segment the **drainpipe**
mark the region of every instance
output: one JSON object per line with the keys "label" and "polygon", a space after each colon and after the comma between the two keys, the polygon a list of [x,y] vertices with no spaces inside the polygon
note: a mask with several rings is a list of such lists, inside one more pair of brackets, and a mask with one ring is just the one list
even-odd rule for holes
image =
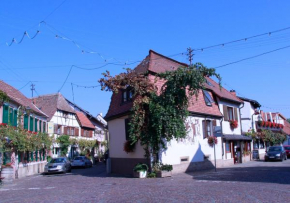
{"label": "drainpipe", "polygon": [[[223,139],[221,139],[222,143],[221,142],[222,146],[222,158],[224,155],[224,150],[223,143]],[[221,118],[220,121],[221,130],[221,134],[223,134],[222,131],[223,133],[222,129],[222,126],[223,118]]]}

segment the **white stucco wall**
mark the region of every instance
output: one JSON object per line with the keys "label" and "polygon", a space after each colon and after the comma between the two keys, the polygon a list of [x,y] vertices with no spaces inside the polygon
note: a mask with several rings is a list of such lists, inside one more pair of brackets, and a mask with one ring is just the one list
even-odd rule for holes
{"label": "white stucco wall", "polygon": [[110,136],[109,146],[110,152],[110,157],[113,158],[144,158],[144,151],[141,145],[138,142],[136,145],[135,151],[131,153],[126,153],[123,149],[124,144],[126,141],[125,122],[126,117],[121,117],[123,118],[118,118],[110,121],[109,120],[108,125]]}
{"label": "white stucco wall", "polygon": [[253,105],[250,102],[244,101],[244,105],[241,109],[242,128],[242,132],[248,132],[250,130],[254,129],[256,132],[256,127],[255,122],[258,121],[258,116],[256,115],[252,115],[255,113],[255,109]]}
{"label": "white stucco wall", "polygon": [[219,105],[219,108],[222,113],[223,113],[223,105],[229,106],[230,107],[237,108],[238,118],[238,127],[234,129],[233,130],[230,126],[230,122],[226,121],[223,121],[222,124],[222,133],[225,134],[237,135],[241,135],[241,127],[240,122],[239,105],[237,104],[225,101],[220,100],[218,101]]}

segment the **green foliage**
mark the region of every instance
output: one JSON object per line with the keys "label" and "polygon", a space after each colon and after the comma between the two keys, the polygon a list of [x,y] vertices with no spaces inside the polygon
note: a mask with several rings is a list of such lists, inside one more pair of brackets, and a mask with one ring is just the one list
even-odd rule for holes
{"label": "green foliage", "polygon": [[117,92],[130,86],[134,91],[134,99],[129,130],[130,138],[133,142],[133,143],[139,141],[144,148],[147,156],[152,153],[155,158],[160,150],[166,148],[166,143],[173,139],[181,139],[186,137],[187,133],[185,125],[185,120],[189,114],[188,110],[189,102],[193,96],[197,97],[200,89],[203,89],[206,81],[206,77],[216,76],[219,81],[221,80],[220,76],[216,74],[214,69],[207,68],[200,63],[187,67],[180,67],[176,70],[163,73],[157,74],[155,80],[164,81],[164,85],[159,91],[153,81],[149,79],[149,75],[145,74],[141,74],[129,69],[125,73],[112,77],[108,71],[104,73],[104,77],[99,81],[102,87],[102,90]]}
{"label": "green foliage", "polygon": [[4,102],[8,102],[9,100],[9,99],[8,95],[4,92],[0,90],[0,106],[2,106]]}
{"label": "green foliage", "polygon": [[68,147],[69,147],[71,143],[70,144],[70,139],[69,135],[62,135],[58,137],[56,141],[60,144],[61,154],[62,156],[66,156],[66,155],[68,151]]}
{"label": "green foliage", "polygon": [[290,124],[290,118],[289,118],[287,120]]}
{"label": "green foliage", "polygon": [[262,134],[262,138],[265,142],[269,142],[271,146],[281,144],[287,139],[287,136],[281,133],[275,133],[270,130],[262,130],[261,136]]}
{"label": "green foliage", "polygon": [[146,164],[142,163],[138,163],[134,168],[134,170],[133,168],[134,172],[139,172],[148,171],[148,166]]}
{"label": "green foliage", "polygon": [[156,173],[162,171],[171,171],[173,170],[173,166],[169,164],[165,164],[159,163],[158,162],[154,164],[152,170],[153,171]]}
{"label": "green foliage", "polygon": [[152,172],[153,173],[148,173],[147,178],[156,178],[156,173]]}
{"label": "green foliage", "polygon": [[172,171],[173,170],[173,166],[168,164],[164,164],[163,166],[162,164],[161,170],[164,171]]}
{"label": "green foliage", "polygon": [[250,137],[255,141],[256,141],[258,137],[257,138],[257,134],[253,129],[252,131],[248,132],[245,133],[246,136]]}
{"label": "green foliage", "polygon": [[52,145],[52,141],[48,134],[44,133],[35,133],[28,131],[25,130],[19,127],[15,127],[6,125],[7,126],[0,126],[0,148],[4,151],[8,151],[15,150],[23,152],[28,151],[32,151],[39,150],[44,148],[48,148]]}

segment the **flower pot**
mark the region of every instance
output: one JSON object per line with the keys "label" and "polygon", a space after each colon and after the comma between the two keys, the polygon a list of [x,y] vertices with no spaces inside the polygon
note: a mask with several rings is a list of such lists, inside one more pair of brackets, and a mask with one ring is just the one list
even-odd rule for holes
{"label": "flower pot", "polygon": [[172,171],[159,171],[156,173],[156,177],[160,178],[167,177],[171,177],[172,175]]}
{"label": "flower pot", "polygon": [[6,168],[2,168],[1,173],[1,177],[5,179],[2,180],[3,183],[11,183],[13,181],[14,177],[14,171],[12,167],[4,167]]}
{"label": "flower pot", "polygon": [[134,171],[133,173],[133,177],[136,178],[146,178],[147,174],[147,171],[143,171],[137,172]]}

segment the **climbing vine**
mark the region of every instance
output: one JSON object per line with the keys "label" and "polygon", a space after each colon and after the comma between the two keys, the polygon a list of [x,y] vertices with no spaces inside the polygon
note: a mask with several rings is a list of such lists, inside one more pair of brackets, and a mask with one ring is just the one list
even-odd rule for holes
{"label": "climbing vine", "polygon": [[[139,141],[144,148],[146,153],[144,155],[148,157],[151,153],[155,158],[161,149],[166,149],[166,143],[173,139],[181,139],[186,137],[187,131],[185,125],[185,120],[189,114],[188,110],[189,102],[193,96],[197,97],[200,90],[204,89],[204,85],[207,77],[215,76],[220,82],[221,80],[220,75],[215,72],[215,69],[207,68],[200,63],[198,63],[188,67],[180,67],[173,71],[169,71],[162,73],[156,75],[154,80],[152,82],[152,75],[146,74],[138,73],[128,68],[125,73],[122,73],[114,77],[110,75],[110,72],[103,73],[104,77],[99,80],[102,90],[109,91],[116,93],[129,87],[133,89],[133,95],[134,99],[130,117],[131,116],[129,133],[132,145]],[[164,81],[162,87],[158,89],[157,82]]]}

